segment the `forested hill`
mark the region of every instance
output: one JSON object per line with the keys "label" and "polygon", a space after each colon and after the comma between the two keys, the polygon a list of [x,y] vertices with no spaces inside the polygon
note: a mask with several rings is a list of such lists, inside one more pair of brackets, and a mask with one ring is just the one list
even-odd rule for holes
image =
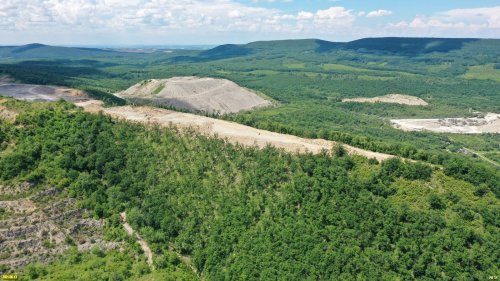
{"label": "forested hill", "polygon": [[254,42],[242,45],[222,45],[207,51],[202,52],[196,57],[191,58],[193,61],[202,60],[230,58],[245,56],[253,54],[258,55],[289,55],[334,54],[342,51],[362,53],[368,53],[384,55],[405,56],[420,55],[434,53],[446,53],[454,51],[460,51],[464,48],[473,48],[478,52],[491,52],[496,48],[500,49],[500,40],[494,39],[443,38],[410,38],[389,37],[385,38],[368,38],[347,42],[333,42],[315,39],[291,40],[263,41]]}
{"label": "forested hill", "polygon": [[[494,39],[448,38],[417,38],[387,37],[385,38],[368,38],[356,40],[349,42],[333,42],[316,39],[261,41],[238,45],[234,44],[227,44],[218,46],[209,50],[176,51],[182,53],[182,56],[174,55],[172,61],[177,62],[213,60],[238,57],[254,54],[268,55],[273,54],[311,54],[334,53],[340,51],[345,51],[406,56],[411,55],[428,54],[433,52],[444,53],[461,50],[465,47],[473,48],[477,51],[490,52],[496,48],[500,50],[500,40]],[[154,54],[143,54],[120,52],[109,49],[64,47],[51,46],[35,43],[22,46],[8,46],[0,47],[0,58],[17,59],[39,59],[43,58],[56,59],[83,57],[121,57],[154,56]],[[157,54],[161,54],[163,50],[157,50]]]}
{"label": "forested hill", "polygon": [[52,59],[70,58],[83,57],[93,57],[114,56],[119,55],[119,53],[109,50],[93,48],[60,47],[56,46],[51,46],[35,43],[21,46],[8,46],[0,47],[0,58],[19,59],[51,58]]}
{"label": "forested hill", "polygon": [[[181,264],[190,262],[204,280],[484,280],[498,273],[499,217],[499,200],[486,184],[474,185],[461,179],[462,175],[456,171],[459,163],[452,161],[441,170],[422,164],[391,159],[383,163],[360,157],[350,157],[339,151],[334,155],[291,154],[271,148],[262,150],[230,145],[221,140],[203,137],[192,133],[179,134],[175,128],[149,128],[114,120],[102,114],[89,114],[64,101],[48,104],[3,100],[2,107],[17,114],[16,120],[0,118],[0,186],[11,186],[20,182],[31,182],[33,189],[26,192],[53,187],[76,199],[96,218],[106,219],[109,230],[107,239],[123,243],[118,215],[122,211],[127,211],[128,220],[150,244],[154,254],[155,270],[135,266],[133,252],[128,256],[114,252],[93,251],[83,254],[72,251],[65,253],[53,264],[26,267],[22,277],[46,280],[87,280],[88,276],[101,280],[170,280],[165,277],[157,279],[148,274],[164,274],[178,280],[197,279]],[[3,217],[13,215],[4,211]],[[2,254],[2,259],[12,257]]]}

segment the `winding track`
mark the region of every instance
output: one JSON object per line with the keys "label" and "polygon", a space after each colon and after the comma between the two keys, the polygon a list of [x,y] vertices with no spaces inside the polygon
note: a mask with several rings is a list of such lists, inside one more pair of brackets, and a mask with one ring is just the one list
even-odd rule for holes
{"label": "winding track", "polygon": [[133,229],[127,221],[126,218],[126,212],[123,212],[119,214],[122,221],[123,226],[125,230],[129,236],[135,236],[135,237],[140,245],[147,259],[147,262],[150,267],[153,267],[153,257],[152,252],[147,242],[136,232]]}

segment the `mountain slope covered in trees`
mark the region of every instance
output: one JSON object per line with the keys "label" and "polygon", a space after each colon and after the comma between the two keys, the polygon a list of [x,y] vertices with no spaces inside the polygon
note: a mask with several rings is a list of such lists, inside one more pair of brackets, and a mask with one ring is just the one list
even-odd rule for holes
{"label": "mountain slope covered in trees", "polygon": [[[101,114],[91,115],[65,102],[49,104],[29,103],[9,100],[1,105],[19,113],[15,121],[0,120],[0,179],[3,185],[29,181],[41,186],[55,186],[75,198],[97,218],[103,218],[116,225],[118,213],[125,210],[131,223],[151,245],[156,261],[156,274],[171,269],[181,262],[172,257],[174,252],[188,258],[205,280],[253,280],[257,279],[306,280],[330,279],[345,280],[369,279],[388,280],[400,279],[483,280],[498,273],[499,211],[498,197],[494,194],[499,174],[490,170],[490,184],[473,184],[474,177],[481,176],[460,169],[460,163],[449,160],[443,168],[393,159],[380,164],[361,157],[348,157],[339,152],[335,155],[294,155],[271,148],[261,150],[230,145],[221,140],[203,137],[188,131],[180,132],[174,128],[160,129],[117,121]],[[94,252],[66,265],[81,276],[103,265],[106,255]],[[32,269],[37,278],[56,279],[61,272],[55,264]],[[120,254],[108,252],[111,267],[120,265]],[[120,278],[136,280],[137,274],[126,270]],[[184,272],[186,278],[199,278]]]}

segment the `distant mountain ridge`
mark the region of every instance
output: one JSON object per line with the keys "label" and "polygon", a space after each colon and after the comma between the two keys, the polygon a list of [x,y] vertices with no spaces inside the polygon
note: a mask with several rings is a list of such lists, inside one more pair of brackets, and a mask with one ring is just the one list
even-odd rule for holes
{"label": "distant mountain ridge", "polygon": [[253,50],[258,49],[274,49],[278,48],[285,49],[285,48],[297,50],[313,50],[318,53],[322,53],[337,50],[351,50],[367,52],[383,52],[397,54],[415,54],[437,52],[447,52],[462,48],[465,43],[470,43],[483,40],[493,40],[491,39],[457,38],[428,38],[394,37],[381,37],[379,38],[365,38],[348,42],[333,42],[324,40],[316,39],[286,40],[272,41],[262,41],[254,42],[243,45],[234,45],[243,48],[249,48]]}
{"label": "distant mountain ridge", "polygon": [[410,56],[420,55],[434,53],[446,53],[452,51],[461,49],[468,44],[480,43],[476,46],[480,51],[483,47],[480,42],[489,42],[487,48],[491,48],[491,42],[500,49],[500,39],[449,38],[417,38],[395,37],[384,37],[380,38],[367,38],[346,42],[334,42],[317,39],[258,41],[246,44],[234,45],[235,44],[222,45],[202,52],[197,56],[189,56],[175,57],[170,60],[172,62],[203,61],[225,59],[240,57],[250,55],[285,55],[288,53],[292,53],[296,54],[303,53],[327,54],[339,51],[351,51],[357,53],[373,53],[389,55]]}
{"label": "distant mountain ridge", "polygon": [[59,58],[92,57],[113,54],[118,54],[115,51],[95,48],[68,47],[52,46],[42,44],[38,43],[34,43],[21,46],[0,46],[0,58],[23,59],[53,58]]}
{"label": "distant mountain ridge", "polygon": [[343,47],[347,49],[360,50],[364,49],[370,51],[382,51],[392,53],[416,54],[420,53],[443,52],[447,52],[462,48],[464,44],[481,40],[482,39],[464,38],[411,38],[389,37],[385,37],[383,38],[366,38],[348,42]]}
{"label": "distant mountain ridge", "polygon": [[[392,55],[416,55],[437,52],[445,53],[463,48],[467,44],[478,42],[491,41],[500,48],[500,39],[449,38],[422,38],[400,37],[382,37],[380,38],[365,38],[348,42],[334,42],[316,39],[280,40],[251,42],[247,44],[225,44],[206,50],[199,50],[191,55],[176,56],[171,58],[170,62],[191,62],[224,59],[264,53],[271,53],[303,52],[326,53],[344,50],[365,53],[382,53]],[[0,58],[21,59],[89,57],[102,56],[129,56],[134,55],[108,49],[73,47],[50,46],[36,43],[20,46],[6,46],[0,47]]]}

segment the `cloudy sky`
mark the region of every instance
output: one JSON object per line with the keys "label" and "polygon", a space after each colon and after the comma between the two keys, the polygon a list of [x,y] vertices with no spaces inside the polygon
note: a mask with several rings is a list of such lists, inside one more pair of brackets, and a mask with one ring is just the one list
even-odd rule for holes
{"label": "cloudy sky", "polygon": [[391,0],[122,0],[0,0],[0,45],[26,44],[34,42],[57,45],[149,45],[245,43],[249,41],[297,38],[318,38],[334,41],[346,41],[365,37],[392,36],[471,37],[500,38],[500,5],[498,0],[425,0],[413,1]]}

